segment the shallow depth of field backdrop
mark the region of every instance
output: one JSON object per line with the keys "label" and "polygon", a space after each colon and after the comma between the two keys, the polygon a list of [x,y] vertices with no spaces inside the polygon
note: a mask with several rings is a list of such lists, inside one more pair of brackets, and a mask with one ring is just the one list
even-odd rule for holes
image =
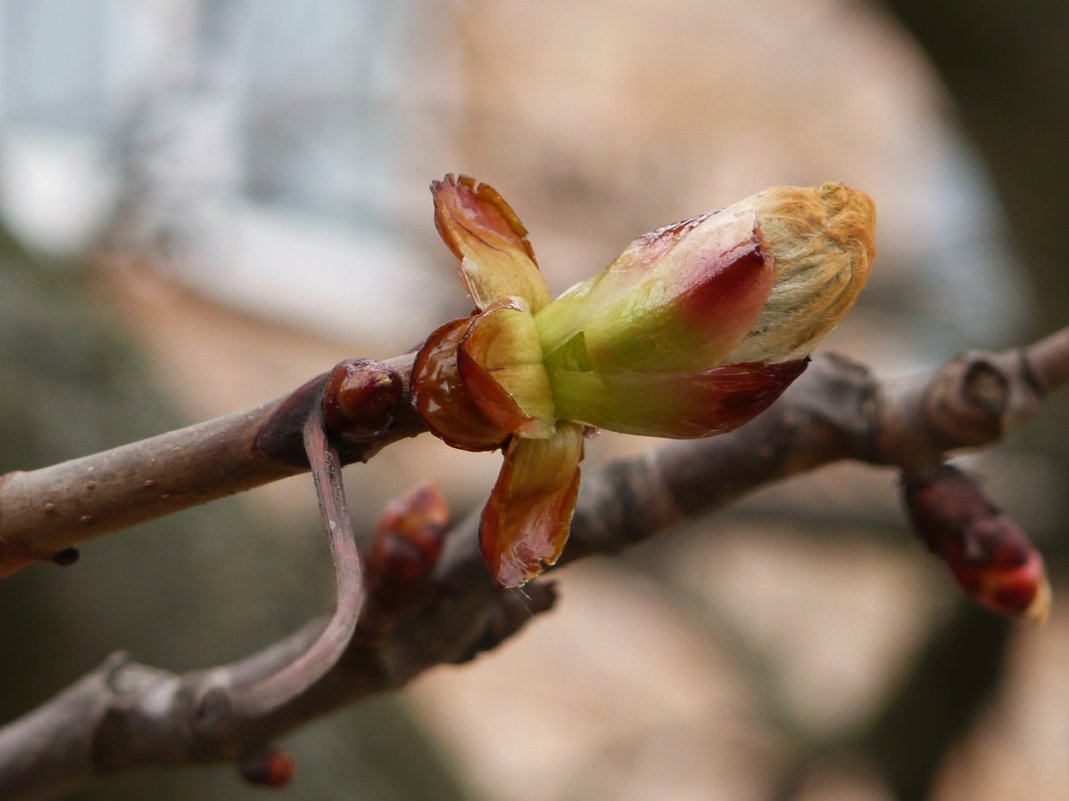
{"label": "shallow depth of field backdrop", "polygon": [[[386,357],[405,351],[440,322],[468,311],[451,256],[433,231],[428,181],[452,170],[492,183],[521,214],[554,292],[603,267],[633,236],[777,184],[840,180],[873,194],[879,210],[879,260],[863,299],[827,344],[892,376],[929,366],[964,349],[1009,347],[1065,324],[1069,155],[1069,15],[1056,3],[842,0],[498,1],[0,0],[0,473],[65,459],[272,398],[348,356]],[[559,608],[474,665],[434,670],[401,694],[349,709],[289,737],[299,776],[278,798],[685,801],[1069,798],[1069,615],[1067,611],[1064,398],[1008,444],[966,464],[1045,549],[1056,592],[1053,616],[1044,630],[1009,624],[965,606],[946,571],[914,540],[900,512],[893,473],[841,465],[760,493],[737,507],[612,559],[596,559],[562,570]],[[121,647],[147,662],[179,670],[230,660],[289,631],[331,603],[332,575],[318,532],[311,481],[302,477],[87,544],[75,568],[33,567],[0,584],[0,720],[22,714]],[[388,498],[417,483],[439,481],[458,516],[485,499],[501,457],[460,453],[425,435],[346,471],[357,524],[366,531]],[[77,799],[257,799],[229,765],[127,774]],[[652,446],[652,441],[606,433],[589,444],[587,465]],[[963,683],[992,669],[1001,678],[975,701],[957,701]]]}

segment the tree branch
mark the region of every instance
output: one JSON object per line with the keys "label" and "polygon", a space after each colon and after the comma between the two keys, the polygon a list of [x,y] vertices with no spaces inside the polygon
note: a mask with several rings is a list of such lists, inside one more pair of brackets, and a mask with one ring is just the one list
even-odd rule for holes
{"label": "tree branch", "polygon": [[[324,621],[314,621],[299,632],[238,663],[180,675],[137,664],[118,655],[38,709],[0,729],[0,795],[6,799],[43,798],[114,771],[144,764],[235,760],[266,745],[271,738],[352,701],[398,687],[434,665],[465,662],[516,632],[535,613],[551,608],[556,596],[552,581],[530,583],[527,602],[491,583],[477,548],[477,518],[459,525],[449,536],[435,570],[386,632],[378,625],[375,639],[354,638],[339,660],[301,693],[270,708],[250,709],[235,703],[235,690],[284,670],[322,634]],[[707,439],[673,442],[641,457],[618,461],[585,476],[563,564],[587,555],[616,552],[684,519],[719,508],[764,485],[846,458],[913,469],[942,459],[948,450],[990,444],[1035,414],[1045,393],[1068,380],[1069,328],[1030,347],[998,353],[968,353],[924,375],[880,382],[863,366],[837,355],[823,355],[765,414],[733,433]],[[281,407],[278,401],[249,416],[246,424],[205,424],[244,432],[233,439],[249,444]],[[409,420],[364,443],[364,454],[419,428]],[[251,475],[261,479],[268,471],[253,457],[246,458]],[[301,468],[293,461],[282,461],[287,475]],[[49,541],[55,546],[68,543],[58,535]]]}
{"label": "tree branch", "polygon": [[[327,425],[338,444],[341,464],[367,460],[388,444],[426,430],[408,402],[408,382],[413,356],[409,354],[384,363],[364,360],[344,362],[283,397],[254,408],[105,451],[36,470],[0,475],[0,579],[33,562],[54,560],[79,542],[309,470],[303,444],[303,427],[313,407],[322,400],[328,413]],[[372,419],[348,419],[336,399],[357,392]],[[386,421],[380,428],[370,424],[380,420]]]}

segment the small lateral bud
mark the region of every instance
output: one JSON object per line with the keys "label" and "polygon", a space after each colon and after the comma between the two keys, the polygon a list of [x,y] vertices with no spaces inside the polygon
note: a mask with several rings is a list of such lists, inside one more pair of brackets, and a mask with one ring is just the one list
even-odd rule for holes
{"label": "small lateral bud", "polygon": [[383,634],[399,613],[405,609],[424,587],[440,556],[449,520],[448,506],[440,490],[435,485],[425,485],[409,492],[389,504],[373,535],[367,566],[368,597],[358,627],[359,635],[365,639],[373,639]]}
{"label": "small lateral bud", "polygon": [[240,773],[245,780],[252,784],[268,787],[278,788],[286,786],[292,779],[295,773],[296,763],[291,753],[272,747],[253,753],[241,758],[238,765]]}
{"label": "small lateral bud", "polygon": [[340,363],[332,370],[325,388],[323,402],[325,422],[330,433],[348,441],[370,439],[384,432],[393,421],[395,411],[403,396],[403,383],[397,372],[384,363],[371,360],[350,359]]}
{"label": "small lateral bud", "polygon": [[904,499],[912,523],[929,548],[944,560],[964,591],[992,612],[1041,623],[1048,617],[1051,601],[1051,590],[1046,575],[1042,557],[1019,526],[990,501],[975,482],[963,472],[949,465],[944,464],[927,470],[904,473],[903,478]]}

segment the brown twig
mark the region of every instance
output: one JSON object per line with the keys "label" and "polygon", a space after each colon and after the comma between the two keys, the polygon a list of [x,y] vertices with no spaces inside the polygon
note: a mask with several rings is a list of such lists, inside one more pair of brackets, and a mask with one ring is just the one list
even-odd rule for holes
{"label": "brown twig", "polygon": [[[43,706],[0,729],[0,795],[6,799],[46,797],[109,772],[142,764],[234,760],[271,738],[342,705],[403,684],[431,666],[465,661],[509,637],[535,613],[552,607],[556,594],[550,581],[530,583],[526,603],[492,585],[478,553],[476,520],[468,520],[450,535],[435,569],[403,615],[372,641],[354,640],[336,663],[302,693],[277,706],[249,715],[235,714],[234,689],[283,669],[320,637],[325,624],[320,620],[240,663],[178,676],[115,657]],[[823,355],[768,412],[736,432],[711,439],[675,442],[641,457],[616,462],[585,476],[564,563],[588,554],[616,552],[686,518],[724,506],[756,488],[843,458],[910,468],[941,460],[948,450],[990,444],[1037,411],[1043,393],[1066,381],[1069,336],[1064,332],[1029,348],[998,354],[970,353],[918,377],[880,382],[863,366],[838,356]]]}
{"label": "brown twig", "polygon": [[1056,332],[1030,346],[1025,350],[1024,359],[1032,373],[1037,384],[1043,391],[1049,391],[1069,381],[1069,327]]}
{"label": "brown twig", "polygon": [[[116,448],[36,470],[11,472],[0,477],[0,579],[31,562],[47,561],[82,541],[309,470],[303,444],[303,427],[313,406],[319,402],[327,385],[334,390],[327,398],[329,422],[339,447],[341,464],[367,460],[388,444],[425,431],[422,421],[409,409],[407,389],[413,356],[407,355],[383,363],[370,361],[345,362],[283,397],[251,409]],[[369,432],[366,420],[346,420],[334,401],[347,396],[352,384],[364,384],[360,396],[376,421],[388,421],[383,429]]]}

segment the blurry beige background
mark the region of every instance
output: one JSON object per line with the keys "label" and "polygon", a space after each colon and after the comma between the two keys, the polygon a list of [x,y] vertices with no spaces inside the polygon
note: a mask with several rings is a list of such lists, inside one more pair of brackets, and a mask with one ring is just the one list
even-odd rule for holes
{"label": "blurry beige background", "polygon": [[[877,270],[858,308],[826,344],[893,375],[927,367],[963,349],[1023,342],[1033,302],[980,158],[957,128],[950,101],[918,46],[879,4],[836,0],[500,2],[239,2],[0,0],[0,219],[12,236],[0,316],[18,303],[26,319],[6,329],[5,349],[23,337],[36,371],[45,358],[35,344],[82,337],[49,299],[36,317],[26,298],[48,297],[55,279],[86,288],[93,330],[115,328],[129,370],[120,399],[143,411],[146,381],[163,411],[124,429],[112,384],[105,368],[96,400],[51,407],[37,400],[47,447],[0,448],[0,472],[77,455],[175,424],[227,413],[283,393],[348,356],[386,357],[406,350],[440,322],[467,310],[451,256],[432,229],[428,181],[454,170],[494,184],[523,218],[551,288],[558,292],[606,264],[636,235],[777,184],[840,180],[873,194],[880,213]],[[371,711],[349,710],[292,738],[300,775],[281,798],[659,799],[985,799],[1069,797],[1069,616],[1058,603],[1045,630],[1006,629],[993,617],[968,618],[1006,659],[1000,689],[977,709],[978,723],[933,757],[938,769],[913,796],[880,773],[899,763],[879,737],[925,740],[925,709],[895,730],[894,692],[963,612],[950,579],[913,539],[899,511],[893,473],[840,465],[759,494],[725,515],[690,525],[617,560],[595,560],[561,571],[563,603],[508,645],[464,668],[439,669]],[[171,668],[209,665],[269,641],[330,604],[330,572],[316,534],[311,483],[299,477],[211,509],[88,546],[72,571],[35,568],[0,586],[0,638],[26,645],[1,649],[5,718],[26,710],[118,647]],[[460,453],[429,437],[396,445],[346,476],[365,529],[388,498],[419,482],[439,481],[459,516],[486,498],[500,456]],[[987,476],[990,491],[1026,524],[1052,529],[1059,458],[1013,445],[966,463]],[[236,798],[254,795],[224,768],[130,776],[78,798]],[[589,448],[589,466],[657,443],[603,433]],[[7,372],[9,406],[31,404],[21,372]],[[50,667],[26,693],[14,689],[43,663]],[[389,729],[390,756],[366,745]]]}

